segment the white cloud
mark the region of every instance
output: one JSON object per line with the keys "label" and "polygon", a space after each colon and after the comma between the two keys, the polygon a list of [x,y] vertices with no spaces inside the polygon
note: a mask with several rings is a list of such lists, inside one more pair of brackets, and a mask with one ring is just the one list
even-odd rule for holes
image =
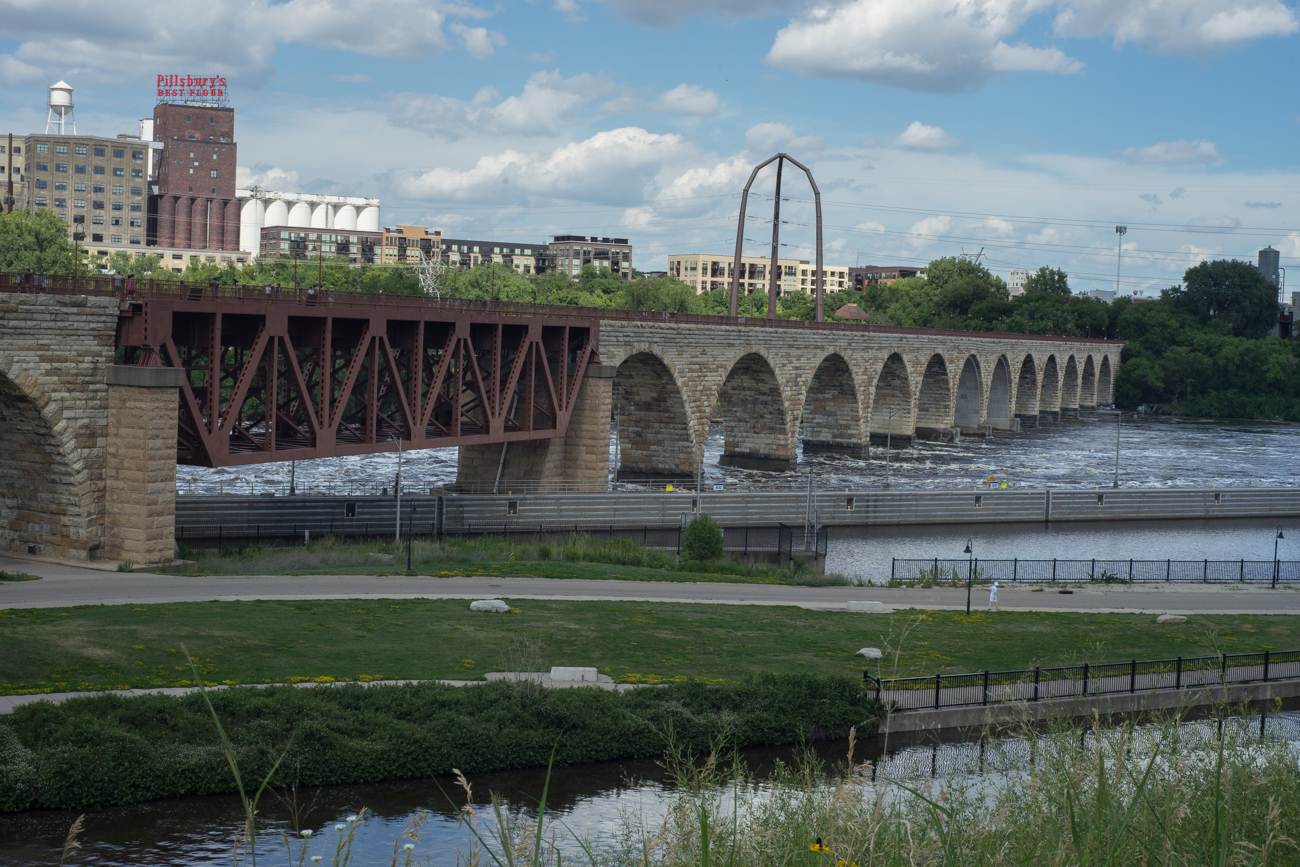
{"label": "white cloud", "polygon": [[692,167],[669,179],[656,197],[661,201],[685,199],[709,196],[723,196],[741,190],[753,167],[749,159],[744,154],[738,154],[720,162],[710,165]]}
{"label": "white cloud", "polygon": [[457,23],[449,26],[448,30],[461,39],[468,53],[476,59],[482,60],[490,58],[495,52],[495,48],[502,47],[506,44],[506,40],[501,34],[483,27],[470,27]]}
{"label": "white cloud", "polygon": [[673,164],[692,151],[690,146],[681,136],[654,134],[636,126],[599,132],[583,141],[569,143],[547,154],[525,152],[511,149],[480,157],[472,168],[465,170],[442,168],[399,175],[399,187],[403,195],[438,199],[491,201],[523,199],[535,195],[596,200],[613,200],[644,196],[648,185],[665,164]]}
{"label": "white cloud", "polygon": [[823,141],[820,137],[812,136],[799,137],[793,127],[779,122],[764,122],[751,126],[745,133],[745,143],[748,150],[762,155],[771,154],[783,147],[793,150],[815,149],[823,146]]}
{"label": "white cloud", "polygon": [[[486,13],[453,0],[182,0],[167,4],[136,0],[107,4],[85,0],[64,0],[57,9],[27,0],[0,0],[0,20],[4,21],[6,39],[20,42],[12,57],[22,65],[40,70],[40,77],[92,76],[106,81],[138,77],[140,70],[184,73],[200,69],[244,86],[261,86],[271,75],[276,46],[285,43],[311,45],[388,58],[411,59],[442,52],[449,48],[443,28],[448,17],[481,17]],[[0,82],[13,71],[0,60]]]}
{"label": "white cloud", "polygon": [[1296,259],[1300,258],[1300,232],[1292,232],[1282,239],[1278,246],[1278,248],[1286,259]]}
{"label": "white cloud", "polygon": [[1163,142],[1144,148],[1127,148],[1116,153],[1115,157],[1131,164],[1155,164],[1174,163],[1212,165],[1221,161],[1221,157],[1214,142],[1199,139],[1191,142],[1184,140],[1169,142]]}
{"label": "white cloud", "polygon": [[716,93],[700,86],[683,83],[660,95],[655,102],[656,109],[665,113],[685,115],[708,116],[717,115],[721,101]]}
{"label": "white cloud", "polygon": [[1268,36],[1288,36],[1300,30],[1295,11],[1279,0],[1062,0],[1055,21],[1056,33],[1070,37],[1090,37],[1111,33],[1116,47],[1130,42],[1147,46],[1159,53],[1198,56],[1207,50],[1214,50]]}
{"label": "white cloud", "polygon": [[952,220],[949,216],[926,217],[915,223],[908,232],[910,242],[919,247],[932,243],[935,236],[946,234],[951,229]]}
{"label": "white cloud", "polygon": [[0,85],[9,86],[19,85],[26,82],[42,80],[45,76],[41,70],[35,66],[25,63],[11,55],[0,55]]}
{"label": "white cloud", "polygon": [[810,76],[853,78],[912,90],[947,92],[973,91],[997,74],[1014,71],[1077,72],[1082,65],[1055,49],[1006,44],[1003,40],[1016,34],[1030,17],[1049,8],[1054,0],[848,0],[838,3],[820,3],[805,8],[778,33],[766,60],[774,65]]}
{"label": "white cloud", "polygon": [[236,185],[241,188],[246,189],[254,187],[265,190],[278,191],[297,191],[300,181],[299,171],[287,170],[280,167],[258,164],[251,168],[244,166],[237,166],[236,173]]}
{"label": "white cloud", "polygon": [[656,227],[658,216],[653,208],[645,207],[627,208],[620,219],[620,226],[624,228],[633,229],[650,230]]}
{"label": "white cloud", "polygon": [[870,221],[857,224],[854,228],[856,231],[876,234],[880,234],[886,232],[886,227],[877,221]]}
{"label": "white cloud", "polygon": [[580,74],[566,79],[557,72],[537,72],[530,77],[520,94],[502,99],[495,88],[484,87],[469,101],[432,94],[397,94],[388,118],[396,125],[424,131],[432,135],[451,140],[474,134],[508,134],[526,136],[553,136],[558,134],[560,122],[568,119],[598,96],[607,93],[613,86],[603,78],[588,74]]}
{"label": "white cloud", "polygon": [[899,136],[884,143],[885,147],[921,151],[939,151],[949,149],[960,145],[960,140],[950,136],[941,128],[924,124],[919,121],[914,121]]}

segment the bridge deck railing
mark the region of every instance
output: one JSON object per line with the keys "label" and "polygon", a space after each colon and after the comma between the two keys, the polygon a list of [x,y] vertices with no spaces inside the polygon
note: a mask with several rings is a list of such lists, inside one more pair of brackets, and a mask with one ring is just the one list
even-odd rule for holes
{"label": "bridge deck railing", "polygon": [[[129,300],[169,299],[180,301],[257,301],[349,309],[383,307],[414,311],[529,318],[616,320],[629,322],[664,323],[931,336],[976,337],[987,338],[999,335],[994,332],[909,327],[851,322],[819,322],[751,317],[557,305],[343,291],[325,287],[281,287],[245,284],[198,283],[175,280],[136,279],[105,275],[85,276],[57,276],[28,273],[4,273],[0,275],[0,292],[18,292],[36,294],[109,296]],[[1010,334],[1016,340],[1081,342],[1099,344],[1123,344],[1114,340],[1046,335]]]}

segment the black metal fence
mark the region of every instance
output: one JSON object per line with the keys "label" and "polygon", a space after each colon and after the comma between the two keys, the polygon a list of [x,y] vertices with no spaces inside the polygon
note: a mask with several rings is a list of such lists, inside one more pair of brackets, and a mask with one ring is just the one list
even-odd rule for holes
{"label": "black metal fence", "polygon": [[1058,559],[1045,560],[1017,559],[893,559],[891,567],[891,581],[898,582],[951,580],[954,576],[963,583],[969,577],[978,582],[1043,583],[1284,583],[1300,582],[1300,561],[1208,560],[1125,560],[1103,559],[1082,560]]}
{"label": "black metal fence", "polygon": [[1013,702],[1193,688],[1300,678],[1300,650],[1167,659],[1079,665],[1007,671],[993,671],[905,678],[877,678],[864,670],[864,682],[875,691],[876,697],[900,710],[934,709]]}

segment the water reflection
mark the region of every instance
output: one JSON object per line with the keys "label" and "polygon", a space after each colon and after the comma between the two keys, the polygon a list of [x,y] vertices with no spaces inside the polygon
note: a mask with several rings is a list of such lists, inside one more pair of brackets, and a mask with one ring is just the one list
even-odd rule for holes
{"label": "water reflection", "polygon": [[[334,826],[366,807],[353,848],[355,864],[390,864],[394,842],[419,811],[430,815],[421,831],[417,862],[451,867],[471,844],[471,835],[456,818],[465,796],[452,779],[440,778],[367,785],[318,787],[283,797],[265,797],[260,815],[265,863],[279,863],[285,856],[279,833],[312,829],[312,854],[331,854],[336,833]],[[227,864],[242,815],[235,795],[179,798],[145,804],[88,811],[78,862],[108,867],[168,867]],[[623,761],[557,768],[551,779],[546,808],[562,838],[568,831],[597,842],[617,833],[623,816],[630,813],[651,819],[662,814],[665,796],[671,792],[671,781],[661,764],[651,761]],[[1012,738],[988,748],[977,742],[902,747],[883,754],[877,740],[858,744],[856,761],[871,761],[870,776],[905,781],[960,775],[1000,774],[1027,766],[1033,759],[1029,742]],[[67,830],[79,811],[39,811],[0,816],[0,862],[13,867],[57,866]],[[470,774],[476,808],[481,812],[490,807],[489,792],[495,792],[509,811],[528,821],[535,821],[537,801],[545,781],[544,769]],[[742,759],[759,780],[767,776],[778,762],[798,761],[800,749],[746,749]],[[1300,713],[1290,712],[1267,717],[1267,735],[1295,743],[1300,740]],[[835,772],[843,771],[847,741],[816,743],[814,754]],[[1179,738],[1188,750],[1213,738],[1215,722],[1186,723],[1191,736]],[[1248,718],[1241,725],[1259,725]]]}

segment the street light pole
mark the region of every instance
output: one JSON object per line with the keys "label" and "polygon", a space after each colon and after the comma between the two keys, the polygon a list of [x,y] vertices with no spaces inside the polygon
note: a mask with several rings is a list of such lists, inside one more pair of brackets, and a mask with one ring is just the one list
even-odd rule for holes
{"label": "street light pole", "polygon": [[412,566],[412,552],[413,518],[417,511],[416,507],[412,505],[409,510],[408,519],[408,532],[407,536],[408,540],[407,553],[407,573],[411,572]]}
{"label": "street light pole", "polygon": [[1274,565],[1272,585],[1272,589],[1276,589],[1278,580],[1279,565],[1278,558],[1278,543],[1284,536],[1282,527],[1279,524],[1275,538]]}
{"label": "street light pole", "polygon": [[968,572],[966,614],[971,614],[971,598],[973,578],[973,540],[969,538],[963,553],[968,554]]}
{"label": "street light pole", "polygon": [[1115,464],[1113,488],[1118,489],[1119,485],[1118,480],[1120,453],[1120,434],[1122,419],[1122,412],[1117,410],[1117,430],[1116,441]]}
{"label": "street light pole", "polygon": [[1127,231],[1127,226],[1115,226],[1115,231],[1118,235],[1117,248],[1117,265],[1116,288],[1116,296],[1118,296],[1120,288],[1120,265],[1122,257],[1122,240]]}

